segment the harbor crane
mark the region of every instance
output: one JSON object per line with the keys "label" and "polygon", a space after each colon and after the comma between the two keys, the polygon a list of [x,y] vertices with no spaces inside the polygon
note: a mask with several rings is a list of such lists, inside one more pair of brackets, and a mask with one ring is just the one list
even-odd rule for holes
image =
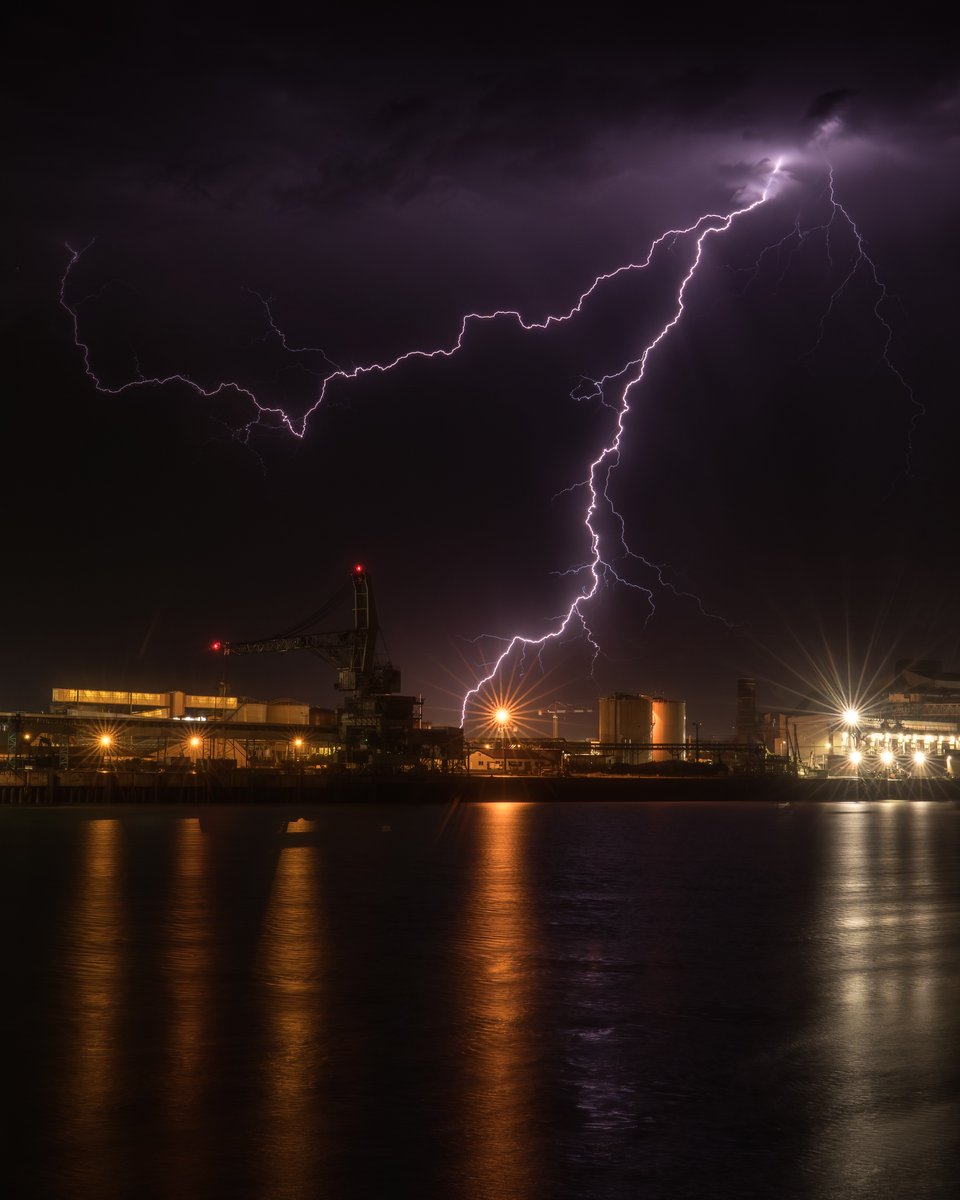
{"label": "harbor crane", "polygon": [[574,707],[561,702],[556,702],[543,709],[537,710],[537,716],[549,715],[552,719],[552,739],[559,740],[559,719],[561,715],[573,713],[578,714],[590,713],[594,710],[588,708]]}
{"label": "harbor crane", "polygon": [[278,635],[245,641],[219,641],[212,643],[211,649],[224,655],[238,654],[245,655],[308,650],[337,670],[335,688],[348,696],[339,714],[339,723],[345,740],[369,742],[374,739],[380,744],[401,742],[419,722],[420,701],[416,697],[399,695],[401,684],[400,672],[389,660],[377,657],[377,646],[380,632],[371,580],[363,566],[357,563],[352,570],[354,624],[352,629],[329,632],[303,632],[324,617],[334,605],[329,602],[294,628]]}

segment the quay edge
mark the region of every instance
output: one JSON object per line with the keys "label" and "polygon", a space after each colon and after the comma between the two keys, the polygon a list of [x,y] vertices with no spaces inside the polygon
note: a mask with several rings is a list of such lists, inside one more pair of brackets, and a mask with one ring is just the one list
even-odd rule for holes
{"label": "quay edge", "polygon": [[850,778],[801,778],[782,776],[671,777],[645,776],[593,777],[589,776],[499,777],[491,778],[459,774],[316,776],[289,774],[241,779],[209,775],[67,772],[50,771],[26,778],[0,774],[0,803],[7,805],[50,806],[129,804],[172,805],[194,804],[373,803],[385,804],[475,802],[573,802],[766,801],[779,804],[799,802],[891,800],[960,802],[960,780],[949,778],[917,778],[887,781]]}

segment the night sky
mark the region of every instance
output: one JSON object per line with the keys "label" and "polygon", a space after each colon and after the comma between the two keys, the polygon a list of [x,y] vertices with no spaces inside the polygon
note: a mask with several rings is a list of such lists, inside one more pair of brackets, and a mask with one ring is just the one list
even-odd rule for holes
{"label": "night sky", "polygon": [[[300,423],[328,373],[455,343],[463,313],[517,308],[528,322],[568,311],[597,275],[642,260],[660,232],[749,202],[782,155],[777,195],[707,244],[683,314],[635,389],[611,489],[631,548],[661,569],[621,555],[613,565],[634,587],[603,585],[587,612],[603,654],[595,661],[583,636],[509,663],[501,682],[526,689],[532,709],[558,701],[589,708],[614,688],[683,698],[705,737],[731,733],[737,676],[757,675],[761,701],[789,701],[820,664],[869,679],[898,657],[933,656],[960,666],[955,465],[960,419],[954,380],[960,83],[950,38],[912,9],[911,26],[866,30],[828,5],[780,6],[777,34],[742,7],[738,18],[645,22],[640,10],[607,22],[595,7],[550,29],[547,11],[461,9],[437,23],[418,10],[348,16],[274,6],[230,13],[88,9],[64,17],[32,9],[10,28],[4,81],[8,171],[4,287],[3,521],[0,708],[46,709],[53,685],[216,691],[334,705],[333,671],[309,656],[217,659],[209,641],[267,636],[293,626],[345,584],[356,561],[372,576],[389,653],[435,723],[458,723],[461,697],[512,634],[544,635],[590,577],[565,573],[589,561],[583,480],[615,428],[616,387],[599,400],[584,383],[634,360],[671,315],[692,243],[666,245],[647,271],[624,274],[597,291],[577,321],[526,334],[510,318],[470,326],[460,354],[332,385],[298,438],[232,388],[206,399],[181,383],[102,394],[88,377],[58,290],[73,248],[87,247],[66,283],[95,374],[106,387],[180,372],[208,389],[232,380]],[[820,325],[857,252],[849,226],[830,217],[827,162],[889,295],[863,262]],[[596,715],[567,719],[568,736],[595,734]],[[609,513],[598,520],[612,561],[616,531]],[[270,330],[265,298],[289,348]],[[347,605],[327,627],[350,625]]]}

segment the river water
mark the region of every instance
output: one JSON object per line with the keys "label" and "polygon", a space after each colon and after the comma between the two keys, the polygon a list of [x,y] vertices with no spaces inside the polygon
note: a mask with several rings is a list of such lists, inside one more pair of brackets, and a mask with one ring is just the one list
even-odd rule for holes
{"label": "river water", "polygon": [[0,809],[0,922],[3,940],[4,1194],[21,1199],[419,1197],[471,1200],[763,1197],[923,1200],[957,1195],[960,1159],[960,810],[943,803],[876,802],[819,804],[651,803],[413,805],[400,807],[324,805],[301,809]]}

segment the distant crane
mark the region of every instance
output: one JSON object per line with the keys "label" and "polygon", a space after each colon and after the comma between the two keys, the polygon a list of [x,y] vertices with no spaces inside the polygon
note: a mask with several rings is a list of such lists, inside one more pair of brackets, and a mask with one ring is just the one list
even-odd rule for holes
{"label": "distant crane", "polygon": [[552,736],[554,740],[559,740],[559,719],[561,715],[592,713],[592,709],[588,708],[574,707],[561,702],[555,702],[544,709],[538,710],[537,716],[549,715],[552,719]]}

